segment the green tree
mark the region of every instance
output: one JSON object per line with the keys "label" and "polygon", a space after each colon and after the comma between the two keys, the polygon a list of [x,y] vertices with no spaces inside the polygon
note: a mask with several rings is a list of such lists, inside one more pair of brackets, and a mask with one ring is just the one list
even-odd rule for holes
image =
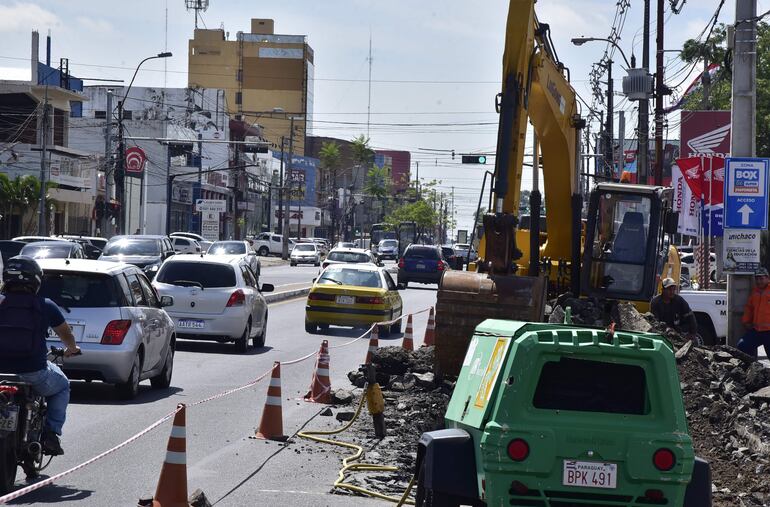
{"label": "green tree", "polygon": [[[17,232],[11,230],[11,219],[13,215],[18,214],[22,220],[27,214],[26,222],[21,222],[21,234],[28,234],[36,230],[37,217],[36,213],[27,213],[28,210],[37,210],[40,194],[40,180],[33,175],[20,176],[10,179],[6,174],[0,174],[0,201],[2,205],[0,212],[5,219],[6,235],[10,236]],[[47,194],[46,199],[48,214],[52,213],[56,203]],[[49,181],[46,185],[47,191],[57,185]]]}
{"label": "green tree", "polygon": [[406,221],[411,221],[415,222],[418,230],[418,235],[422,235],[426,230],[431,231],[437,226],[439,217],[437,213],[429,202],[425,200],[417,200],[419,201],[406,203],[399,206],[394,209],[385,217],[385,221],[392,224],[396,224]]}

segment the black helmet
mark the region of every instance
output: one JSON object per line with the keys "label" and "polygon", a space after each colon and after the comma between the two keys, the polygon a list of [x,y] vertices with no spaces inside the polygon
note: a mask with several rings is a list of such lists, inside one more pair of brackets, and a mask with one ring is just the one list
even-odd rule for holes
{"label": "black helmet", "polygon": [[34,294],[38,292],[42,281],[43,271],[37,262],[31,257],[24,255],[9,258],[3,269],[4,290],[14,292],[19,291],[30,292]]}

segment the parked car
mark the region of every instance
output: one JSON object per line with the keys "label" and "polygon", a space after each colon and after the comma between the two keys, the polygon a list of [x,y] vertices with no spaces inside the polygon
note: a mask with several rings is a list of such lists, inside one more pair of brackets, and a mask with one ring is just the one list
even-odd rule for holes
{"label": "parked car", "polygon": [[441,246],[442,257],[446,260],[452,269],[462,269],[464,260],[463,257],[458,256],[455,251],[453,247],[446,245]]}
{"label": "parked car", "polygon": [[[686,271],[690,278],[697,275],[697,265],[695,261],[694,253],[690,252],[691,253],[684,253],[680,254],[680,261],[683,272],[686,267]],[[716,266],[717,261],[715,252],[711,252],[709,255],[709,271],[710,281],[715,282],[716,280]]]}
{"label": "parked car", "polygon": [[250,242],[245,240],[229,240],[213,242],[206,253],[209,255],[236,255],[243,256],[246,261],[256,276],[258,282],[261,272],[261,263],[257,255]]}
{"label": "parked car", "polygon": [[311,263],[316,266],[320,266],[321,251],[315,243],[300,243],[295,245],[291,252],[290,259],[290,265],[295,266],[301,263]]}
{"label": "parked car", "polygon": [[325,255],[329,253],[330,249],[330,241],[325,238],[318,238],[314,237],[309,239],[311,239],[311,240],[321,247],[321,249],[322,255]]}
{"label": "parked car", "polygon": [[115,262],[125,262],[141,268],[149,278],[153,278],[164,261],[175,254],[174,250],[168,237],[159,235],[123,235],[121,236],[113,236],[109,241],[100,257],[100,260]]}
{"label": "parked car", "polygon": [[190,254],[201,253],[201,246],[197,240],[192,239],[179,236],[170,236],[170,240],[175,252],[185,254]]}
{"label": "parked car", "polygon": [[68,241],[42,241],[26,244],[20,252],[20,255],[25,255],[37,259],[51,258],[70,259],[82,259],[86,258],[83,247],[79,243]]}
{"label": "parked car", "polygon": [[224,342],[234,342],[237,352],[245,352],[249,349],[249,339],[254,347],[261,347],[265,344],[268,316],[268,306],[261,292],[272,292],[275,288],[270,284],[262,284],[261,288],[243,256],[195,255],[179,255],[171,258],[163,264],[152,284],[162,296],[172,296],[174,301],[167,309],[176,327],[176,335],[178,339],[209,340]]}
{"label": "parked car", "polygon": [[406,288],[409,282],[415,282],[425,284],[439,283],[440,279],[444,272],[450,268],[442,256],[440,247],[428,245],[419,245],[411,244],[405,251],[403,257],[399,259],[398,266],[398,283],[401,288]]}
{"label": "parked car", "polygon": [[364,263],[379,264],[377,260],[370,251],[356,248],[334,248],[322,263],[322,269],[334,264],[360,264]]}
{"label": "parked car", "polygon": [[12,240],[0,240],[0,256],[4,262],[10,258],[20,254],[21,249],[27,244],[25,242]]}
{"label": "parked car", "polygon": [[[267,233],[259,233],[253,241],[252,245],[254,249],[260,256],[277,255],[282,255],[283,249],[283,236],[279,234]],[[290,238],[288,240],[290,253],[295,243],[295,241]]]}
{"label": "parked car", "polygon": [[477,254],[475,250],[472,250],[470,244],[464,243],[456,243],[453,248],[457,256],[463,258],[464,263],[475,262],[477,258]]}
{"label": "parked car", "polygon": [[179,237],[191,239],[197,241],[201,248],[201,251],[204,252],[209,248],[213,241],[206,240],[200,235],[196,233],[188,232],[174,232],[168,235],[171,238],[175,237]]}
{"label": "parked car", "polygon": [[12,238],[13,241],[18,241],[26,243],[30,243],[44,241],[67,241],[66,239],[49,236],[39,236],[32,235],[28,236],[20,236]]}
{"label": "parked car", "polygon": [[[403,304],[396,285],[389,273],[383,268],[369,264],[336,264],[324,269],[311,287],[307,300],[305,323],[306,332],[313,334],[317,332],[319,325],[323,331],[328,329],[329,325],[358,327],[363,326],[367,327],[374,323],[393,320],[401,316]],[[379,327],[383,335],[400,331],[400,322]]]}
{"label": "parked car", "polygon": [[377,244],[376,249],[374,253],[378,259],[388,259],[397,260],[399,253],[399,241],[392,239],[383,239]]}
{"label": "parked car", "polygon": [[[39,295],[50,299],[60,306],[79,346],[83,351],[83,355],[68,358],[63,367],[66,374],[72,379],[97,380],[115,385],[121,397],[128,399],[137,397],[141,380],[149,379],[153,388],[166,388],[170,386],[173,369],[175,342],[173,322],[162,308],[173,303],[171,298],[160,298],[139,268],[129,264],[87,260],[39,259],[44,275]],[[49,345],[61,346],[58,338],[49,333]]]}

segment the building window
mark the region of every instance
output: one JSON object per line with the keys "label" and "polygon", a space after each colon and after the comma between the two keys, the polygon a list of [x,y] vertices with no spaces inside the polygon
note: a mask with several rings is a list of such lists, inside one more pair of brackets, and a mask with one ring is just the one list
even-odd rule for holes
{"label": "building window", "polygon": [[97,119],[106,119],[106,111],[102,110],[95,110],[94,113],[94,118]]}
{"label": "building window", "polygon": [[236,92],[235,97],[235,103],[238,104],[242,104],[242,92]]}
{"label": "building window", "polygon": [[129,110],[124,110],[123,113],[123,119],[126,120],[132,120],[133,118],[133,111]]}
{"label": "building window", "polygon": [[243,77],[243,71],[242,69],[238,69],[236,75],[236,79],[238,82],[242,81]]}

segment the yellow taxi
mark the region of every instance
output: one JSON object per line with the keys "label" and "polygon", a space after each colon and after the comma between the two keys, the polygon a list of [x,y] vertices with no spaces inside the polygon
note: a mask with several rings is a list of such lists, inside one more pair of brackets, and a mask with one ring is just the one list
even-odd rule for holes
{"label": "yellow taxi", "polygon": [[[306,331],[312,334],[317,332],[319,327],[323,330],[328,329],[329,325],[359,327],[369,327],[372,323],[389,321],[401,316],[403,305],[397,286],[390,274],[385,269],[372,264],[337,264],[328,266],[314,281],[307,298],[305,324]],[[380,333],[384,335],[400,332],[400,321],[389,326],[380,326]]]}

